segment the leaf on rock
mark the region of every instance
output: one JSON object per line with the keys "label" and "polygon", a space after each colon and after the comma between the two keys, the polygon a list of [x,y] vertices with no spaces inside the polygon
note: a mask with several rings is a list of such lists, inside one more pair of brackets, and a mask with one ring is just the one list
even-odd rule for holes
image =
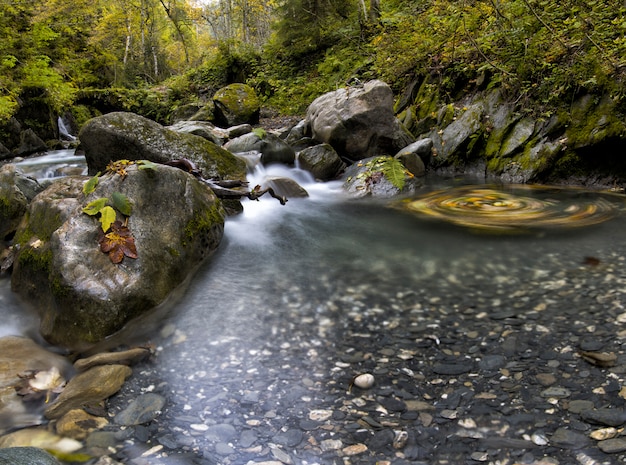
{"label": "leaf on rock", "polygon": [[138,258],[135,242],[131,232],[128,227],[123,225],[120,221],[115,221],[111,226],[111,231],[101,236],[99,240],[101,252],[109,254],[110,261],[114,264],[118,264],[122,262],[125,256],[134,259]]}
{"label": "leaf on rock", "polygon": [[83,191],[84,195],[87,195],[93,192],[97,186],[99,181],[100,172],[88,180],[83,186]]}
{"label": "leaf on rock", "polygon": [[128,198],[123,194],[119,192],[113,192],[111,198],[114,207],[125,216],[130,216],[132,211],[132,206]]}
{"label": "leaf on rock", "polygon": [[107,198],[98,198],[88,203],[82,210],[85,213],[91,216],[97,215],[105,206],[108,200]]}
{"label": "leaf on rock", "polygon": [[151,161],[147,160],[141,160],[137,162],[138,168],[140,170],[148,169],[149,170],[156,170],[157,168],[157,164]]}
{"label": "leaf on rock", "polygon": [[116,220],[116,213],[113,208],[109,206],[104,206],[100,211],[101,216],[99,220],[101,224],[103,233],[110,229],[112,225]]}

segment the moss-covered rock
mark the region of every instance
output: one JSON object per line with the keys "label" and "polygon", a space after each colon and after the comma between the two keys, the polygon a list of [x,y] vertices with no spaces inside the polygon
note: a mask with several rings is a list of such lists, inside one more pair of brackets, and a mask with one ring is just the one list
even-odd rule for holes
{"label": "moss-covered rock", "polygon": [[259,122],[260,108],[260,101],[253,88],[245,84],[235,83],[222,88],[217,91],[213,97],[214,109],[214,115],[216,123],[228,126],[232,126],[246,123],[255,124]]}
{"label": "moss-covered rock", "polygon": [[5,165],[0,168],[0,240],[6,239],[14,233],[22,217],[26,212],[28,204],[35,194],[42,190],[42,187],[33,179],[26,176],[18,170],[15,165]]}
{"label": "moss-covered rock", "polygon": [[161,163],[175,159],[185,158],[191,160],[202,171],[204,178],[245,180],[246,172],[245,163],[226,150],[205,138],[188,133],[176,132],[168,129],[153,121],[133,113],[121,112],[114,112],[90,120],[84,125],[79,134],[79,138],[84,149],[90,175],[104,171],[109,162],[122,159],[133,160],[148,160]]}
{"label": "moss-covered rock", "polygon": [[[135,164],[126,167],[126,177],[111,173],[101,176],[94,192],[84,196],[82,189],[87,178],[65,178],[53,184],[34,199],[16,235],[19,251],[15,260],[11,288],[36,309],[41,317],[41,334],[54,345],[80,350],[98,342],[122,329],[129,322],[162,304],[192,275],[200,264],[217,248],[223,235],[224,213],[221,204],[208,186],[182,170],[162,165],[141,169]],[[98,247],[103,228],[97,218],[84,213],[82,209],[93,200],[104,197],[111,206],[114,193],[124,196],[132,206],[131,215],[126,217],[116,210],[117,220],[126,221],[137,249],[137,259],[125,257],[121,263],[116,263]]]}

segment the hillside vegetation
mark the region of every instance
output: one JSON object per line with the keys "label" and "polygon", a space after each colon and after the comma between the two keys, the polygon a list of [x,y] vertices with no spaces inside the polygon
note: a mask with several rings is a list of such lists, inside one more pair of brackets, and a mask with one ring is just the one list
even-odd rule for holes
{"label": "hillside vegetation", "polygon": [[534,112],[550,113],[582,94],[609,95],[619,103],[625,96],[626,50],[626,4],[621,0],[464,0],[460,1],[438,0],[339,0],[331,2],[316,0],[249,1],[219,0],[205,5],[186,0],[94,0],[53,0],[49,2],[14,2],[0,0],[0,120],[5,122],[18,111],[24,99],[37,97],[55,113],[71,110],[80,122],[98,111],[117,109],[134,111],[162,122],[180,105],[208,100],[216,89],[233,81],[252,84],[267,106],[283,114],[301,114],[315,97],[351,82],[379,78],[390,84],[398,96],[411,99],[411,90],[425,81],[442,101],[454,101],[476,88],[500,86],[509,99]]}

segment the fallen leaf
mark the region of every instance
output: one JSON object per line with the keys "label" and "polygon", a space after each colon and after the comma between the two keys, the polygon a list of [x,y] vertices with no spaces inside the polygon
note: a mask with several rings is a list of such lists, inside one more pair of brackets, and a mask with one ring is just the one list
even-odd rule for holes
{"label": "fallen leaf", "polygon": [[100,248],[103,253],[107,253],[112,263],[117,264],[121,263],[125,256],[134,259],[138,258],[135,242],[131,232],[128,227],[123,225],[120,221],[115,221],[111,226],[110,232],[102,235],[99,240]]}

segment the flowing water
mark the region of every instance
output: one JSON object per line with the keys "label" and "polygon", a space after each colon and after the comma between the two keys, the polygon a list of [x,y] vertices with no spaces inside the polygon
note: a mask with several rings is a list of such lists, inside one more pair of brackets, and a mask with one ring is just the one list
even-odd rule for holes
{"label": "flowing water", "polygon": [[[289,170],[308,191],[310,198],[290,199],[284,207],[270,197],[244,202],[244,214],[227,220],[223,243],[190,284],[189,289],[161,325],[160,331],[152,335],[158,349],[153,363],[136,376],[131,392],[157,390],[167,398],[167,408],[159,422],[161,444],[230,463],[244,463],[262,453],[252,445],[281,443],[274,436],[306,417],[310,409],[340,408],[326,391],[343,383],[341,391],[344,395],[351,376],[357,373],[350,366],[350,354],[366,354],[400,328],[424,337],[427,332],[437,338],[441,316],[472,308],[477,314],[516,309],[532,312],[545,306],[566,309],[570,303],[558,295],[559,283],[586,272],[585,262],[601,263],[621,279],[626,247],[626,222],[620,197],[612,199],[618,210],[616,217],[597,225],[576,229],[538,229],[522,234],[492,234],[416,216],[381,200],[345,198],[338,183],[316,184],[303,173]],[[6,279],[0,281],[1,334],[29,331],[33,321],[22,316]],[[612,293],[615,283],[593,268],[593,286],[580,292]],[[259,433],[246,449],[240,432],[263,426],[275,428],[273,433]],[[211,437],[206,431],[226,423],[238,431],[227,438]],[[422,193],[465,184],[462,179],[431,182]],[[256,177],[285,173],[285,168],[269,167],[269,173],[255,173]],[[416,365],[406,364],[406,371],[417,370]],[[116,408],[123,409],[123,397],[119,398]],[[552,199],[559,200],[560,192],[551,192]],[[315,463],[301,458],[295,463]],[[231,458],[241,452],[243,459]]]}

